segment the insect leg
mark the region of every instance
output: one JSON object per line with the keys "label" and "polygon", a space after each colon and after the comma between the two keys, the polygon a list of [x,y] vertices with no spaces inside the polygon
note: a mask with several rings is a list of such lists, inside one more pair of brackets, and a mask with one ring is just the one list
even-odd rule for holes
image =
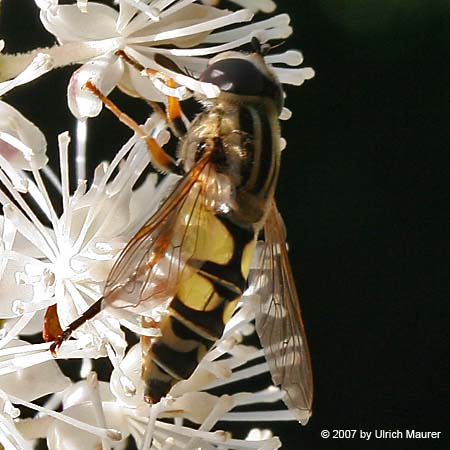
{"label": "insect leg", "polygon": [[89,80],[85,83],[84,88],[88,90],[98,97],[111,112],[116,115],[119,120],[134,131],[145,140],[151,157],[151,161],[155,168],[163,172],[169,172],[179,174],[183,174],[184,172],[181,167],[177,165],[173,158],[169,155],[164,150],[155,139],[147,135],[144,130],[140,127],[138,123],[125,113],[113,102],[109,99]]}
{"label": "insect leg", "polygon": [[102,297],[94,303],[82,314],[75,320],[55,339],[50,348],[50,351],[54,357],[56,353],[57,350],[65,340],[69,339],[73,332],[77,330],[81,326],[88,321],[97,315],[102,310],[103,302],[103,297]]}
{"label": "insect leg", "polygon": [[[167,113],[155,102],[151,101],[146,101],[155,111],[161,115],[175,136],[179,138],[185,134],[187,130],[186,126],[183,120],[183,115],[180,103],[177,97],[167,96]],[[125,62],[129,64],[137,70],[150,76],[157,76],[165,78],[165,84],[170,88],[176,88],[176,84],[173,79],[165,76],[156,70],[145,67],[137,61],[129,56],[122,50],[117,50],[116,55],[122,58]]]}
{"label": "insect leg", "polygon": [[[168,96],[167,113],[160,107],[158,103],[151,101],[147,100],[147,102],[152,109],[153,109],[163,117],[173,134],[178,138],[182,137],[187,133],[187,128],[183,120],[183,115],[180,103],[176,97]],[[176,87],[175,83],[171,78],[166,84],[170,87]]]}

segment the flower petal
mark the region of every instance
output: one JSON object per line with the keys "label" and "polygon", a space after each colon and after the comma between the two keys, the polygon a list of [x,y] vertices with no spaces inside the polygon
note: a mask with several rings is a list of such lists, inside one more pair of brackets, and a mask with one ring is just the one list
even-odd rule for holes
{"label": "flower petal", "polygon": [[[44,309],[36,311],[30,321],[26,324],[24,328],[21,329],[20,334],[21,337],[33,335],[40,333],[42,333],[43,327],[43,323],[46,310]],[[19,319],[11,319],[8,324],[7,328],[10,329],[15,326]]]}
{"label": "flower petal", "polygon": [[[62,391],[70,385],[70,380],[61,371],[55,361],[51,360],[46,362],[29,367],[18,369],[14,372],[6,375],[0,376],[0,389],[10,395],[15,396],[27,401],[34,400],[48,394]],[[32,345],[20,340],[16,339],[6,346],[6,348],[12,348],[22,346],[30,346]],[[8,357],[0,357],[2,365],[9,363]],[[13,364],[14,355],[11,359],[11,364]]]}
{"label": "flower petal", "polygon": [[109,53],[93,59],[74,72],[70,80],[68,87],[68,102],[71,112],[80,120],[90,117],[94,117],[98,115],[102,108],[102,102],[92,93],[84,89],[86,82],[91,81],[104,95],[108,95],[112,91],[119,81],[123,73],[123,62],[113,53]]}
{"label": "flower petal", "polygon": [[88,12],[84,13],[75,5],[62,5],[58,7],[55,14],[50,10],[41,9],[40,18],[42,23],[46,29],[57,37],[60,43],[107,39],[116,35],[116,21],[118,17],[118,12],[110,7],[99,3],[90,2]]}
{"label": "flower petal", "polygon": [[271,0],[230,0],[234,3],[241,6],[256,12],[260,11],[265,13],[269,13],[273,12],[276,8],[276,3]]}
{"label": "flower petal", "polygon": [[312,79],[314,77],[315,73],[313,69],[309,67],[295,69],[293,68],[286,68],[274,67],[273,69],[278,78],[281,83],[290,84],[298,86],[302,84],[306,80]]}
{"label": "flower petal", "polygon": [[16,87],[27,83],[41,76],[52,69],[52,58],[48,54],[42,53],[38,53],[31,62],[18,76],[11,80],[4,82],[0,83],[0,96],[4,95],[7,92]]}
{"label": "flower petal", "polygon": [[17,169],[28,170],[39,169],[46,165],[47,161],[46,150],[47,145],[46,140],[43,134],[37,127],[14,108],[1,100],[0,102],[0,153]]}
{"label": "flower petal", "polygon": [[141,359],[141,347],[139,344],[132,347],[121,362],[120,369],[113,370],[110,381],[111,390],[116,397],[121,403],[130,407],[136,407],[143,403],[144,393],[144,385],[140,375]]}
{"label": "flower petal", "polygon": [[182,413],[183,417],[195,423],[202,424],[208,417],[216,406],[219,400],[219,398],[208,393],[204,392],[188,392],[181,397],[173,400],[173,409],[183,411]]}
{"label": "flower petal", "polygon": [[159,90],[155,86],[151,79],[143,75],[133,68],[127,68],[124,73],[124,76],[121,81],[119,86],[122,90],[130,95],[138,96],[152,101],[163,102],[166,100],[166,96]]}
{"label": "flower petal", "polygon": [[[100,437],[88,432],[81,430],[61,421],[54,421],[49,428],[47,439],[47,443],[49,450],[97,450],[102,448],[102,441]],[[103,405],[107,422],[107,426],[114,429],[120,430],[124,439],[118,442],[110,442],[111,448],[116,449],[124,449],[126,445],[126,438],[129,433],[126,424],[124,415],[119,406],[113,404],[105,403]],[[64,411],[64,415],[74,418],[88,424],[97,425],[94,412],[94,408],[91,404],[85,403],[80,405],[74,406],[69,408]]]}
{"label": "flower petal", "polygon": [[[91,401],[92,393],[87,384],[87,380],[82,380],[72,385],[64,391],[63,398],[63,409],[65,410],[74,406]],[[98,386],[100,393],[101,400],[105,402],[110,402],[114,401],[114,397],[110,389],[109,383],[105,382],[98,382]]]}
{"label": "flower petal", "polygon": [[207,36],[216,29],[238,23],[251,20],[253,15],[249,10],[242,10],[230,13],[221,10],[200,5],[193,4],[174,13],[158,23],[150,26],[139,29],[139,31],[127,36],[127,43],[142,43],[149,42],[161,44],[174,43],[182,47],[191,47],[198,44]]}
{"label": "flower petal", "polygon": [[181,86],[177,88],[170,88],[157,76],[150,78],[158,90],[167,96],[173,96],[182,99],[189,97],[191,93],[187,92],[186,87],[191,91],[198,92],[209,98],[213,98],[219,96],[220,90],[215,84],[201,82],[191,77],[174,71],[156,62],[152,54],[150,57],[136,51],[132,47],[128,47],[128,51],[130,55],[141,63],[144,67],[154,69],[157,71],[174,80],[174,81]]}
{"label": "flower petal", "polygon": [[24,270],[24,266],[22,263],[15,261],[9,261],[0,281],[0,318],[4,319],[17,317],[18,313],[14,309],[15,302],[20,301],[30,301],[33,297],[33,289],[31,285],[19,284],[17,283],[16,274]]}

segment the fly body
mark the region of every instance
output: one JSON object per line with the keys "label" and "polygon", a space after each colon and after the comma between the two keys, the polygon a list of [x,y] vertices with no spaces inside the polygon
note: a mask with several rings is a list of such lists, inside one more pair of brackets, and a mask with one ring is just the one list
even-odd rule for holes
{"label": "fly body", "polygon": [[[274,382],[284,390],[286,403],[300,421],[305,424],[311,413],[312,379],[310,360],[295,287],[287,255],[283,223],[274,200],[280,165],[280,133],[278,119],[283,103],[283,94],[279,82],[264,62],[262,53],[246,54],[232,52],[216,57],[201,76],[201,81],[212,83],[221,89],[216,99],[200,99],[205,109],[193,121],[179,141],[177,162],[173,161],[157,148],[152,153],[158,165],[183,175],[177,186],[156,212],[130,241],[117,260],[107,280],[101,302],[112,307],[128,309],[143,314],[157,304],[165,303],[166,311],[158,325],[160,336],[141,338],[143,359],[142,376],[145,386],[145,397],[148,402],[157,402],[180,380],[189,378],[204,355],[220,337],[245,289],[251,284],[261,298],[260,306],[256,312],[256,326]],[[264,237],[257,270],[249,272],[257,238],[263,228]],[[169,116],[172,109],[172,128],[176,128],[178,105],[169,99]],[[61,335],[54,345],[53,350],[83,321],[79,321]],[[100,311],[93,305],[84,315],[84,321]],[[90,88],[109,108],[114,109],[96,88]],[[157,145],[147,137],[150,151]],[[152,322],[144,319],[143,326],[155,326]]]}
{"label": "fly body", "polygon": [[[207,102],[205,111],[194,120],[180,144],[179,153],[185,171],[188,175],[202,160],[207,163],[193,185],[177,218],[181,223],[178,233],[183,235],[184,265],[173,297],[168,306],[168,314],[160,323],[161,336],[153,339],[143,338],[143,375],[149,400],[155,402],[167,393],[173,384],[190,376],[206,352],[222,334],[224,327],[246,287],[250,264],[257,236],[268,212],[278,176],[280,153],[279,145],[280,137],[278,125],[280,86],[263,63],[261,54],[238,58],[228,58],[213,62],[202,76],[202,80],[216,83],[219,72],[220,88],[225,88],[216,100]],[[249,82],[246,78],[265,77],[261,91],[246,95],[241,84]]]}

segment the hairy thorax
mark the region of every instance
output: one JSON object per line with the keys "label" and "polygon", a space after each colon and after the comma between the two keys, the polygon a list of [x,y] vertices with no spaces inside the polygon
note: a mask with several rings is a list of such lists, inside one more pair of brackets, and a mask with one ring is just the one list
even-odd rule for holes
{"label": "hairy thorax", "polygon": [[187,172],[207,151],[212,149],[211,162],[215,177],[210,177],[216,187],[212,189],[227,193],[228,197],[220,204],[221,212],[229,214],[232,220],[245,227],[259,229],[264,220],[278,177],[280,152],[279,145],[279,132],[276,111],[270,103],[261,101],[235,103],[228,101],[217,101],[214,107],[198,115],[191,125],[190,131],[180,145],[180,157],[184,162]]}

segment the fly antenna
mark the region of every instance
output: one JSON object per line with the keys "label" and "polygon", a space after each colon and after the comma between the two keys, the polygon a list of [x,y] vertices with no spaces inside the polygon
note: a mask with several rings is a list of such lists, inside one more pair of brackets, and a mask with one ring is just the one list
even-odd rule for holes
{"label": "fly antenna", "polygon": [[261,43],[261,42],[257,37],[253,37],[251,40],[251,44],[253,48],[254,52],[264,57],[265,56],[272,50],[281,46],[285,43],[285,41],[281,41],[280,43],[273,45],[268,44],[270,43]]}

